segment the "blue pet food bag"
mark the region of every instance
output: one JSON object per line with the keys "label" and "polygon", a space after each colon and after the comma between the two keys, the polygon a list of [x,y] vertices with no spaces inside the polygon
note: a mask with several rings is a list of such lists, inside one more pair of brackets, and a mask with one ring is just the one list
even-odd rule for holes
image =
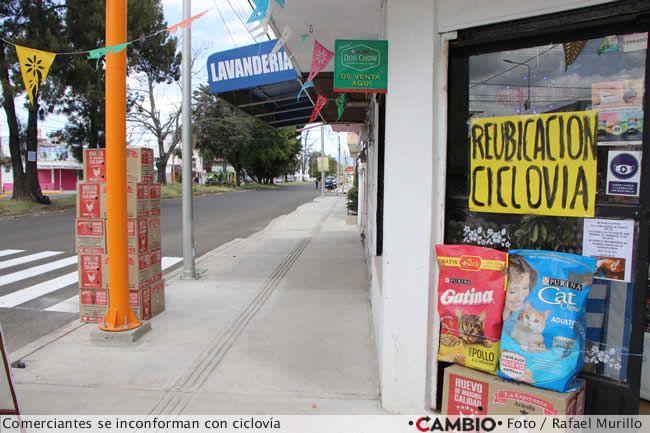
{"label": "blue pet food bag", "polygon": [[583,354],[585,345],[585,319],[586,305],[596,265],[596,259],[572,254],[534,250],[510,250],[509,255],[509,271],[504,314],[505,323],[502,330],[499,375],[505,378],[527,383],[537,387],[562,392],[569,391],[584,362]]}

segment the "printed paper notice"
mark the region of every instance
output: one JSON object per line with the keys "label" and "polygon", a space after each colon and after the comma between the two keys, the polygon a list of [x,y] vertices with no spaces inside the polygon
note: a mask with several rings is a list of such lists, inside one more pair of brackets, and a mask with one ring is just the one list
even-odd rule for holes
{"label": "printed paper notice", "polygon": [[583,235],[583,255],[597,258],[597,268],[595,276],[604,279],[627,282],[631,281],[632,256],[634,237],[634,220],[589,219],[585,219]]}
{"label": "printed paper notice", "polygon": [[624,196],[639,197],[640,193],[641,169],[641,165],[642,151],[608,151],[608,158],[607,185],[607,195],[614,196]]}

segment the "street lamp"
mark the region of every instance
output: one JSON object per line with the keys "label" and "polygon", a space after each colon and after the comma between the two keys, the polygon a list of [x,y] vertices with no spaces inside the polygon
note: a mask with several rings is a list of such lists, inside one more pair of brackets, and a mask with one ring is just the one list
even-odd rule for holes
{"label": "street lamp", "polygon": [[526,63],[521,63],[506,59],[503,59],[503,61],[512,64],[527,67],[528,71],[527,78],[527,98],[525,102],[524,103],[524,111],[527,111],[530,107],[531,104],[530,99],[530,78],[531,80],[530,71],[530,67],[531,66]]}

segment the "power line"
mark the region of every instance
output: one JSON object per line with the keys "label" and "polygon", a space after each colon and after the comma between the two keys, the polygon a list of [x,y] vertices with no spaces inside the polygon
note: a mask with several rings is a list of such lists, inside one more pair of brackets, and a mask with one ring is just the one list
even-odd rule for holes
{"label": "power line", "polygon": [[238,47],[238,45],[225,21],[225,20],[218,5],[216,0],[212,0],[222,21],[226,30],[227,30],[231,40],[235,46],[236,47]]}
{"label": "power line", "polygon": [[231,2],[231,0],[226,0],[231,9],[239,21],[242,25],[246,32],[254,42],[257,42],[256,38],[250,33],[247,26]]}

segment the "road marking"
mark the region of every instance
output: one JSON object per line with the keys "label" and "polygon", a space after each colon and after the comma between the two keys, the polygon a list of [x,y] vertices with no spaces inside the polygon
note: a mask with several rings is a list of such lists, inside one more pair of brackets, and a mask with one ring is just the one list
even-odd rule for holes
{"label": "road marking", "polygon": [[27,269],[9,274],[0,276],[0,286],[6,285],[42,274],[58,269],[78,263],[77,262],[77,256],[72,256],[70,257]]}
{"label": "road marking", "polygon": [[78,274],[76,271],[64,275],[20,290],[1,297],[0,298],[0,307],[7,308],[11,308],[42,296],[68,286],[74,284],[78,281]]}
{"label": "road marking", "polygon": [[[59,303],[45,309],[44,311],[58,312],[77,313],[79,312],[79,295],[75,295]],[[162,257],[162,270],[164,270],[183,260],[179,257]]]}
{"label": "road marking", "polygon": [[62,254],[62,252],[54,251],[46,251],[37,253],[13,259],[0,262],[0,269],[3,269],[29,262],[34,261],[53,256]]}
{"label": "road marking", "polygon": [[162,270],[164,270],[170,267],[183,260],[183,258],[179,257],[163,257],[161,262]]}
{"label": "road marking", "polygon": [[0,253],[0,257],[1,257],[18,253],[25,251],[23,250],[1,250]]}

